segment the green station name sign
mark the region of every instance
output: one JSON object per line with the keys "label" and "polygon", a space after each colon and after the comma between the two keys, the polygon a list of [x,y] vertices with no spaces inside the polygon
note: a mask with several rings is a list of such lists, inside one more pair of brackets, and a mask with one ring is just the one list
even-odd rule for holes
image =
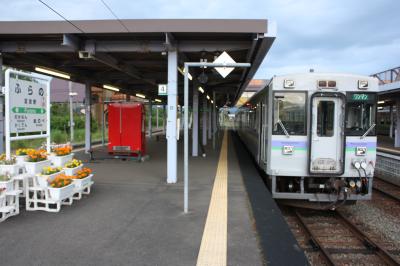
{"label": "green station name sign", "polygon": [[12,110],[14,113],[25,114],[43,114],[47,111],[43,108],[39,108],[21,107],[13,107]]}

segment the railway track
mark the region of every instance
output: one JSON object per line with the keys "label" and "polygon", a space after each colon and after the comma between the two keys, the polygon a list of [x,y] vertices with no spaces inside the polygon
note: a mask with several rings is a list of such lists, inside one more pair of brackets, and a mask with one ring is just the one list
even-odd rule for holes
{"label": "railway track", "polygon": [[400,187],[394,184],[390,183],[375,177],[373,187],[374,191],[373,191],[371,204],[375,205],[378,208],[384,211],[389,215],[395,218],[400,218]]}
{"label": "railway track", "polygon": [[327,265],[400,265],[400,261],[396,256],[400,255],[400,251],[393,251],[396,255],[392,254],[382,245],[369,237],[355,224],[338,211],[325,211],[309,210],[297,208],[290,208],[291,216],[288,221],[292,228],[296,222],[299,226],[295,231],[299,234],[301,230],[304,233],[302,237],[297,236],[298,240],[302,238],[299,242],[303,247],[312,245],[309,253],[318,252],[322,255],[318,257],[323,261],[313,262],[317,264],[325,263]]}
{"label": "railway track", "polygon": [[386,181],[382,179],[375,177],[374,180],[373,189],[381,194],[382,194],[391,199],[400,203],[400,186],[397,185]]}

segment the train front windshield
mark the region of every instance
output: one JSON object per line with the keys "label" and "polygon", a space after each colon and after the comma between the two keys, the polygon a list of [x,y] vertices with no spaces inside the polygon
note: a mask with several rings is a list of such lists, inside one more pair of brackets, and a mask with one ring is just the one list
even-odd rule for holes
{"label": "train front windshield", "polygon": [[[376,94],[370,93],[351,93],[347,95],[345,127],[347,135],[356,136],[361,136],[365,134],[375,123],[376,119]],[[375,128],[373,128],[368,135],[375,135]]]}
{"label": "train front windshield", "polygon": [[285,130],[289,135],[306,135],[306,92],[274,92],[274,111],[273,115],[274,119],[273,135],[284,135]]}

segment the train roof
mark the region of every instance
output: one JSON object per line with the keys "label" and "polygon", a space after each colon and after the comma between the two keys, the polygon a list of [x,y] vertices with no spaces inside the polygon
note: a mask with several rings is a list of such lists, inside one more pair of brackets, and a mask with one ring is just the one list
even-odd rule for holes
{"label": "train roof", "polygon": [[[248,103],[255,99],[260,95],[265,92],[265,89],[269,86],[271,82],[273,82],[278,79],[280,80],[285,79],[295,79],[300,77],[303,79],[307,79],[311,78],[318,79],[324,78],[325,79],[333,79],[338,77],[359,80],[367,80],[371,81],[373,80],[378,84],[378,79],[374,77],[364,75],[348,73],[334,72],[307,72],[303,73],[297,73],[273,76],[265,86],[265,87],[257,92],[238,108],[245,106]],[[378,89],[378,85],[377,86],[377,91]]]}
{"label": "train roof", "polygon": [[345,77],[359,79],[376,79],[376,78],[369,76],[357,74],[348,73],[340,72],[306,72],[304,73],[296,73],[280,75],[277,75],[272,78],[272,80],[278,78],[296,77],[300,76],[305,77],[328,77],[326,76],[333,77]]}

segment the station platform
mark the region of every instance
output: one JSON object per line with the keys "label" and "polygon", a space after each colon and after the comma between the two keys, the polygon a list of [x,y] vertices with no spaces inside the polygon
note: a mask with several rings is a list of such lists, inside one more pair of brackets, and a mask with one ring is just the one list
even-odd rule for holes
{"label": "station platform", "polygon": [[[215,151],[210,145],[205,147],[206,157],[190,158],[189,167],[190,171],[189,214],[183,214],[183,155],[178,158],[179,179],[177,184],[166,184],[166,142],[163,136],[158,138],[154,137],[148,143],[149,159],[143,162],[117,159],[108,159],[104,147],[94,148],[94,160],[89,162],[88,155],[78,152],[77,157],[83,160],[87,166],[93,169],[95,182],[91,194],[70,206],[63,206],[60,213],[32,212],[22,211],[20,215],[7,220],[0,225],[0,250],[2,264],[7,265],[263,265],[308,265],[307,261],[281,215],[279,210],[269,195],[242,144],[230,133],[220,133]],[[179,154],[183,153],[183,145],[179,142]]]}
{"label": "station platform", "polygon": [[399,156],[400,154],[400,148],[398,148],[394,147],[394,139],[389,137],[390,136],[378,136],[377,139],[377,151],[379,152],[383,152]]}

